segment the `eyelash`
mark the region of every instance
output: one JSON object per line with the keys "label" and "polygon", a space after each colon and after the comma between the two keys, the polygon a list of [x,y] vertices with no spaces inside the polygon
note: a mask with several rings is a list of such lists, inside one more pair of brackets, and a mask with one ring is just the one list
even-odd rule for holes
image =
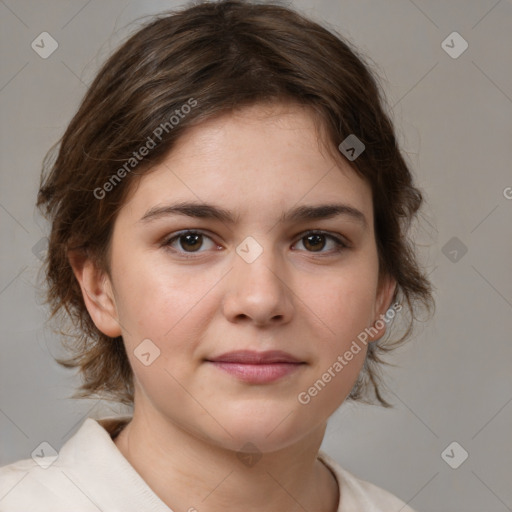
{"label": "eyelash", "polygon": [[[170,237],[164,240],[161,244],[164,249],[180,254],[180,257],[187,259],[192,259],[200,257],[201,251],[189,253],[174,249],[170,247],[173,242],[186,235],[192,234],[193,235],[201,235],[210,239],[212,238],[200,230],[184,230],[174,234]],[[330,255],[337,254],[349,248],[349,245],[340,238],[327,232],[319,230],[313,230],[302,233],[297,242],[311,235],[321,235],[334,241],[336,245],[335,249],[327,253],[323,252],[316,253],[313,251],[305,251],[315,255]]]}

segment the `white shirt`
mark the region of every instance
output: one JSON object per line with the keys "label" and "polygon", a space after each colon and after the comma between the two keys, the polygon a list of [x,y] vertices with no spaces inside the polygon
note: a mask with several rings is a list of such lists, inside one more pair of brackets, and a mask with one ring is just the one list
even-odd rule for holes
{"label": "white shirt", "polygon": [[[50,448],[43,445],[34,455],[34,459],[24,459],[0,468],[0,512],[173,512],[153,491],[124,457],[112,439],[130,418],[124,417],[98,419],[87,418],[76,433],[65,443],[58,454],[53,457],[47,455]],[[340,491],[340,502],[337,512],[415,512],[392,494],[368,482],[362,480],[345,470],[321,450],[318,457],[329,468],[336,478]],[[200,502],[189,506],[194,507],[201,512]]]}

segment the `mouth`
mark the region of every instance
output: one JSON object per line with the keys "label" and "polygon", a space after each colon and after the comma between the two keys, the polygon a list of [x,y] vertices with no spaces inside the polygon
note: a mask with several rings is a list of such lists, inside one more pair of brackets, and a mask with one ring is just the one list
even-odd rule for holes
{"label": "mouth", "polygon": [[248,364],[267,364],[290,363],[296,363],[300,364],[302,361],[294,356],[286,352],[277,350],[261,352],[246,350],[242,350],[225,353],[220,355],[206,360],[212,362]]}
{"label": "mouth", "polygon": [[246,350],[226,353],[204,361],[221,370],[242,381],[250,383],[259,384],[270,383],[296,372],[307,363],[286,352],[278,351],[274,351],[258,352]]}
{"label": "mouth", "polygon": [[265,352],[256,352],[249,350],[240,350],[235,352],[229,352],[206,360],[207,363],[241,381],[256,384],[264,384],[276,381],[294,373],[305,366],[307,363],[286,352],[278,350],[272,350]]}

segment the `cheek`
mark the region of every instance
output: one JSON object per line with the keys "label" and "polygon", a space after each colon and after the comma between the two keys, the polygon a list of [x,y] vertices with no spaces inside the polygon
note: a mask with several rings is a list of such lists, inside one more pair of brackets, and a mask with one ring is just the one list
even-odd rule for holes
{"label": "cheek", "polygon": [[361,332],[372,323],[375,303],[375,293],[376,281],[367,270],[357,275],[351,274],[330,280],[322,289],[318,289],[313,293],[309,293],[308,307],[321,321],[325,334],[338,349],[341,342],[349,343]]}
{"label": "cheek", "polygon": [[[201,272],[191,266],[172,267],[157,259],[140,254],[135,257],[120,257],[117,261],[117,291],[118,313],[123,329],[123,338],[135,379],[141,393],[159,408],[167,409],[171,403],[181,403],[182,413],[202,415],[204,411],[194,409],[194,402],[179,383],[188,383],[195,373],[199,364],[200,348],[216,310],[214,287],[221,277],[217,272]],[[158,354],[147,367],[140,357],[142,342],[150,339],[149,352]]]}
{"label": "cheek", "polygon": [[131,267],[134,271],[126,267],[119,284],[119,303],[118,312],[124,333],[123,335],[127,349],[133,352],[143,339],[150,339],[156,344],[162,356],[166,359],[165,366],[169,368],[180,368],[180,361],[193,358],[195,350],[200,343],[216,309],[213,293],[209,293],[218,281],[220,277],[209,274],[193,275],[191,267],[182,271],[176,270],[171,274],[168,269],[162,269],[155,265],[141,265]]}
{"label": "cheek", "polygon": [[311,414],[325,414],[325,411],[334,412],[349,394],[358,377],[363,366],[368,346],[357,337],[371,324],[375,297],[376,278],[367,267],[359,272],[343,274],[331,279],[322,286],[314,288],[315,292],[308,295],[307,308],[309,318],[320,326],[317,332],[318,341],[317,354],[318,358],[313,369],[313,376],[301,390],[303,401],[298,397],[299,403],[308,408]]}

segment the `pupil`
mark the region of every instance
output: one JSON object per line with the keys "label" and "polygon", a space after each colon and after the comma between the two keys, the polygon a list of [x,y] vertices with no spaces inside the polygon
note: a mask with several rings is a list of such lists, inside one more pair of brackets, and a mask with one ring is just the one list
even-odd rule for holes
{"label": "pupil", "polygon": [[[188,247],[188,248],[197,249],[199,248],[201,244],[198,241],[202,235],[198,234],[188,234],[181,237],[186,239],[185,245],[189,246]],[[196,239],[195,244],[193,243],[189,243],[194,237]],[[197,245],[197,247],[193,247],[193,245]]]}
{"label": "pupil", "polygon": [[[323,237],[323,235],[317,234],[313,234],[315,235],[310,235],[306,237],[307,243],[307,245],[315,245],[319,243],[321,243],[321,244],[321,247],[317,248],[317,250],[322,250],[325,244],[326,243],[322,243]],[[315,241],[311,244],[310,244],[310,240],[314,239],[313,240]]]}

